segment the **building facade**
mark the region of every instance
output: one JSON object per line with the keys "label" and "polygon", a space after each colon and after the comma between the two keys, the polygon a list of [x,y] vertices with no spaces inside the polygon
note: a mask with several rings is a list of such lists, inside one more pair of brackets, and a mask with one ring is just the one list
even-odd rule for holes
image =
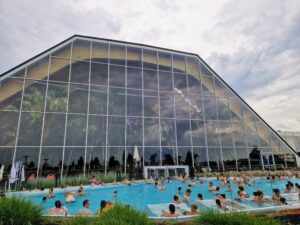
{"label": "building facade", "polygon": [[125,173],[136,165],[133,158],[133,150],[137,148],[141,159],[137,166],[162,165],[189,165],[199,170],[204,168],[210,171],[248,170],[272,168],[276,169],[288,166],[296,166],[296,155],[293,149],[260,117],[197,55],[142,45],[81,36],[76,35],[5,73],[0,76],[0,162],[7,170],[14,162],[21,162],[26,165],[26,171],[41,176],[58,171],[62,174],[71,174],[80,173],[89,174],[94,171],[107,172],[120,169]]}

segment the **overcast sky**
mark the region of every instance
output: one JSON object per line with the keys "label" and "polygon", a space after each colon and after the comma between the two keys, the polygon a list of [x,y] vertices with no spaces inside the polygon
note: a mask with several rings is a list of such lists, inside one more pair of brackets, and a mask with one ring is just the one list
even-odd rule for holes
{"label": "overcast sky", "polygon": [[79,34],[140,43],[197,53],[230,85],[276,130],[300,130],[300,0],[295,0],[211,0],[207,1],[173,0],[150,1],[144,0],[131,1],[77,0],[72,1],[44,0],[12,0],[8,1],[0,0],[0,74],[33,56],[75,34]]}

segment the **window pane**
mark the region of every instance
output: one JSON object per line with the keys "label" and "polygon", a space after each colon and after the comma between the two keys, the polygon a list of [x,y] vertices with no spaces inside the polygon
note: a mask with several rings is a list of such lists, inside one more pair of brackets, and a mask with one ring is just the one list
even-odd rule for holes
{"label": "window pane", "polygon": [[69,78],[70,64],[70,60],[58,58],[52,57],[51,60],[49,78],[49,80],[59,81],[68,82]]}
{"label": "window pane", "polygon": [[144,135],[144,145],[153,146],[160,146],[160,142],[159,127],[159,120],[155,118],[145,118],[144,121],[144,130],[145,128]]}
{"label": "window pane", "polygon": [[63,148],[61,147],[59,148],[42,148],[40,166],[40,172],[42,176],[46,176],[49,174],[54,174],[59,172],[61,167],[62,159]]}
{"label": "window pane", "polygon": [[180,72],[184,73],[186,70],[186,66],[185,57],[180,55],[173,55],[173,71],[176,72]]}
{"label": "window pane", "polygon": [[143,73],[143,75],[144,89],[149,90],[158,90],[158,80],[157,71],[153,70],[145,70],[144,68]]}
{"label": "window pane", "polygon": [[9,78],[2,80],[0,83],[0,111],[1,109],[10,110],[20,110],[21,95],[22,95],[23,84],[24,80],[22,79],[10,78]]}
{"label": "window pane", "polygon": [[201,82],[198,76],[195,76],[188,74],[188,80],[189,92],[190,94],[194,94],[201,95]]}
{"label": "window pane", "polygon": [[107,117],[105,116],[95,116],[91,115],[89,116],[88,133],[88,146],[105,146],[106,144],[106,129]]}
{"label": "window pane", "polygon": [[44,81],[32,81],[26,80],[25,84],[25,88],[24,92],[22,110],[25,111],[37,111],[41,112],[44,111],[45,94],[46,90],[46,82]]}
{"label": "window pane", "polygon": [[71,82],[78,83],[84,83],[88,84],[89,82],[89,68],[90,64],[89,62],[77,61],[72,61],[71,76]]}
{"label": "window pane", "polygon": [[125,87],[125,67],[119,66],[110,65],[109,70],[109,84],[110,86],[121,87]]}
{"label": "window pane", "polygon": [[234,97],[230,97],[229,99],[229,103],[231,112],[231,115],[232,121],[243,121],[242,110],[241,104],[239,99],[238,99]]}
{"label": "window pane", "polygon": [[14,148],[4,147],[0,147],[0,154],[1,156],[0,161],[0,165],[4,165],[4,171],[8,171],[11,167],[13,158]]}
{"label": "window pane", "polygon": [[249,167],[249,154],[247,148],[236,148],[237,159],[238,169],[239,171],[243,171],[251,169]]}
{"label": "window pane", "polygon": [[168,91],[168,92],[173,90],[172,75],[172,73],[170,72],[160,71],[159,74],[159,90],[162,91]]}
{"label": "window pane", "polygon": [[92,42],[85,40],[75,40],[73,43],[72,54],[72,58],[76,60],[85,60],[89,61],[90,59],[90,43]]}
{"label": "window pane", "polygon": [[43,145],[46,146],[63,146],[64,142],[65,121],[65,115],[63,114],[50,113],[46,113],[45,118],[44,124],[43,139]]}
{"label": "window pane", "polygon": [[213,77],[203,76],[200,77],[202,84],[202,88],[203,96],[211,96],[215,95],[214,88],[214,86]]}
{"label": "window pane", "polygon": [[235,146],[246,147],[245,136],[244,124],[242,123],[237,122],[233,122],[232,125],[232,129],[234,137],[235,145]]}
{"label": "window pane", "polygon": [[107,112],[107,87],[91,86],[90,87],[90,96],[89,113],[92,114],[106,114]]}
{"label": "window pane", "polygon": [[152,91],[144,91],[144,116],[149,117],[158,117],[159,115],[159,107],[157,94],[159,93]]}
{"label": "window pane", "polygon": [[97,42],[92,42],[91,56],[91,60],[95,62],[108,63],[108,45],[107,43]]}
{"label": "window pane", "polygon": [[189,118],[189,100],[187,96],[188,95],[180,94],[176,93],[175,96],[175,104],[176,118]]}
{"label": "window pane", "polygon": [[87,113],[87,109],[88,93],[88,85],[74,84],[70,84],[69,103],[69,112],[74,113]]}
{"label": "window pane", "polygon": [[256,147],[258,146],[256,130],[256,126],[254,122],[250,123],[245,123],[246,136],[247,138],[249,148],[250,147]]}
{"label": "window pane", "polygon": [[221,152],[220,148],[210,148],[208,149],[209,161],[209,165],[211,170],[214,171],[223,171],[223,167],[222,160]]}
{"label": "window pane", "polygon": [[228,103],[228,99],[226,98],[216,98],[218,111],[219,120],[223,120],[230,121],[230,111]]}
{"label": "window pane", "polygon": [[144,155],[145,159],[145,166],[155,165],[159,165],[160,159],[160,155],[159,148],[157,148],[145,147],[144,151],[145,157]]}
{"label": "window pane", "polygon": [[159,68],[159,70],[162,70],[171,71],[172,65],[171,59],[171,55],[169,53],[159,52],[158,52]]}
{"label": "window pane", "polygon": [[183,147],[179,147],[178,150],[178,164],[181,165],[187,165],[192,166],[192,152],[191,148]]}
{"label": "window pane", "polygon": [[68,115],[67,130],[66,141],[66,145],[71,146],[84,146],[86,142],[86,116],[76,115]]}
{"label": "window pane", "polygon": [[202,99],[200,95],[191,95],[189,96],[190,102],[190,118],[193,119],[202,119],[203,121],[203,109],[202,105],[203,105]]}
{"label": "window pane", "polygon": [[199,59],[195,57],[187,57],[187,73],[189,74],[198,75],[200,74],[199,67]]}
{"label": "window pane", "polygon": [[111,44],[110,47],[110,64],[125,65],[126,56],[125,47],[126,46]]}
{"label": "window pane", "polygon": [[108,160],[107,165],[107,169],[112,171],[118,168],[124,168],[125,164],[125,147],[112,147],[108,148],[108,154],[107,158]]}
{"label": "window pane", "polygon": [[19,112],[15,112],[9,111],[11,112],[6,112],[0,111],[0,134],[1,132],[0,139],[0,146],[13,146],[15,145],[17,129],[18,120],[19,116]]}
{"label": "window pane", "polygon": [[142,83],[143,85],[142,78],[142,70],[139,68],[129,68],[128,66],[127,71],[127,88],[131,88],[142,89]]}
{"label": "window pane", "polygon": [[209,76],[213,76],[213,74],[208,68],[205,64],[204,66],[204,63],[200,62],[201,71],[201,75]]}
{"label": "window pane", "polygon": [[189,120],[176,120],[176,124],[177,138],[177,145],[180,146],[190,146],[191,144],[191,136]]}
{"label": "window pane", "polygon": [[106,64],[92,63],[91,66],[91,84],[96,85],[107,85],[108,79],[108,65]]}
{"label": "window pane", "polygon": [[64,171],[65,175],[75,175],[79,174],[83,172],[84,164],[85,152],[85,148],[81,147],[67,147],[66,149],[65,147],[64,162]]}
{"label": "window pane", "polygon": [[87,165],[86,169],[88,173],[95,171],[104,171],[105,167],[105,157],[106,147],[88,147],[87,150]]}
{"label": "window pane", "polygon": [[227,97],[228,93],[228,89],[220,80],[215,77],[214,81],[215,83],[215,93],[217,97]]}
{"label": "window pane", "polygon": [[46,104],[47,112],[66,112],[67,99],[68,85],[64,83],[53,82],[49,82],[48,85],[47,102]]}
{"label": "window pane", "polygon": [[141,67],[142,65],[141,56],[142,52],[141,54],[141,48],[129,47],[127,47],[127,66],[137,67]]}
{"label": "window pane", "polygon": [[174,88],[176,88],[181,91],[185,93],[189,92],[188,91],[187,84],[187,78],[185,74],[178,73],[174,73]]}
{"label": "window pane", "polygon": [[174,118],[174,97],[173,93],[164,93],[160,92],[159,94],[160,102],[160,116],[163,117],[170,118]]}
{"label": "window pane", "polygon": [[193,144],[193,146],[205,146],[205,134],[204,123],[203,121],[195,120],[191,120],[191,127],[192,131],[191,132]]}
{"label": "window pane", "polygon": [[193,148],[194,158],[194,163],[195,167],[201,170],[201,168],[206,168],[207,170],[208,164],[207,153],[206,148],[202,147],[204,148],[195,147]]}
{"label": "window pane", "polygon": [[33,173],[37,174],[36,173],[38,165],[38,161],[40,148],[38,147],[17,147],[16,151],[15,162],[16,162],[20,161],[24,163],[25,167],[25,172],[29,175],[31,175]]}
{"label": "window pane", "polygon": [[143,52],[143,66],[144,68],[153,69],[157,69],[157,52],[155,51],[150,50],[146,49],[144,49]]}
{"label": "window pane", "polygon": [[26,78],[30,79],[39,80],[43,80],[47,79],[48,74],[49,60],[49,56],[48,56],[41,59],[36,62],[35,62],[27,67],[27,71]]}
{"label": "window pane", "polygon": [[126,145],[129,146],[142,146],[143,144],[143,122],[142,118],[131,117],[127,117],[126,120],[127,131],[126,136]]}
{"label": "window pane", "polygon": [[119,117],[109,116],[108,121],[109,119],[108,128],[108,134],[107,132],[108,138],[108,145],[113,146],[124,146],[125,144],[125,118],[123,117]]}
{"label": "window pane", "polygon": [[175,128],[175,120],[171,119],[161,119],[161,145],[164,146],[176,146]]}
{"label": "window pane", "polygon": [[206,120],[217,120],[216,102],[216,101],[214,97],[209,97],[211,98],[205,98],[203,99],[204,107],[204,111]]}
{"label": "window pane", "polygon": [[207,132],[207,142],[208,146],[218,146],[220,145],[219,141],[218,126],[217,122],[215,121],[208,121],[206,122]]}
{"label": "window pane", "polygon": [[127,116],[142,116],[142,111],[143,107],[142,102],[142,91],[138,90],[132,90],[128,89],[127,92]]}
{"label": "window pane", "polygon": [[112,115],[124,115],[125,113],[125,93],[124,89],[120,88],[116,88],[110,87],[109,90],[109,114]]}
{"label": "window pane", "polygon": [[71,51],[71,44],[69,44],[59,49],[53,53],[51,55],[53,56],[65,58],[70,59]]}
{"label": "window pane", "polygon": [[176,163],[176,148],[174,147],[162,147],[162,165],[175,165]]}
{"label": "window pane", "polygon": [[268,130],[270,130],[265,126],[267,125],[265,125],[260,122],[258,122],[257,125],[257,131],[259,139],[260,146],[263,147],[270,147],[270,143],[269,134]]}
{"label": "window pane", "polygon": [[21,119],[19,135],[18,145],[29,146],[40,146],[42,125],[43,113],[38,113],[34,112],[30,113],[26,112],[22,112]]}
{"label": "window pane", "polygon": [[236,157],[235,150],[232,148],[224,148],[222,147],[223,158],[223,162],[225,171],[236,171],[237,167],[236,169]]}

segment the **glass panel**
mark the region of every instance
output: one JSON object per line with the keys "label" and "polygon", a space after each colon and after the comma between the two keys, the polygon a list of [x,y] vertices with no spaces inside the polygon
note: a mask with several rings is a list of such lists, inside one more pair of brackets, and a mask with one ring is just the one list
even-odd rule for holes
{"label": "glass panel", "polygon": [[236,171],[237,167],[236,169],[236,156],[234,148],[224,148],[222,147],[223,158],[223,162],[225,171]]}
{"label": "glass panel", "polygon": [[[18,70],[18,71],[14,73],[9,76],[11,78],[24,78],[25,74],[25,68],[21,69]],[[2,80],[1,82],[3,82]]]}
{"label": "glass panel", "polygon": [[215,95],[214,88],[214,86],[213,77],[202,76],[200,77],[202,84],[202,88],[203,96],[211,96]]}
{"label": "glass panel", "polygon": [[125,46],[112,44],[110,46],[110,64],[125,65],[126,55],[126,53]]}
{"label": "glass panel", "polygon": [[207,169],[208,165],[208,161],[206,148],[202,147],[204,148],[199,147],[195,147],[193,148],[194,158],[194,164],[198,171],[202,171],[202,169],[204,169],[208,171]]}
{"label": "glass panel", "polygon": [[86,40],[76,40],[73,42],[72,57],[73,59],[78,60],[85,60],[89,61],[90,59],[90,46],[91,42]]}
{"label": "glass panel", "polygon": [[42,176],[46,176],[49,174],[55,174],[59,172],[61,167],[62,159],[63,148],[61,147],[59,148],[42,148],[40,166],[41,169],[40,172]]}
{"label": "glass panel", "polygon": [[272,151],[273,149],[274,158],[276,169],[284,169],[286,166],[285,159],[284,150],[282,148],[278,147],[273,147]]}
{"label": "glass panel", "polygon": [[232,131],[234,136],[235,146],[237,146],[246,147],[245,136],[244,124],[242,123],[234,122],[236,123],[232,123]]}
{"label": "glass panel", "polygon": [[175,104],[176,118],[189,118],[189,100],[187,96],[183,94],[180,94],[176,93],[175,96]]}
{"label": "glass panel", "polygon": [[107,43],[97,42],[92,42],[91,59],[91,60],[95,62],[108,63],[108,45]]}
{"label": "glass panel", "polygon": [[143,75],[144,89],[149,90],[158,90],[158,80],[157,71],[153,70],[145,70],[144,68],[143,73]]}
{"label": "glass panel", "polygon": [[66,145],[71,146],[84,146],[86,142],[86,116],[76,115],[68,115],[67,128],[66,141]]}
{"label": "glass panel", "polygon": [[203,64],[205,63],[200,62],[201,71],[201,75],[210,76],[215,76],[213,74],[210,70],[206,65]]}
{"label": "glass panel", "polygon": [[173,72],[180,72],[184,73],[186,71],[186,67],[185,56],[179,55],[173,55]]}
{"label": "glass panel", "polygon": [[220,121],[219,122],[219,133],[220,133],[222,148],[223,146],[227,146],[229,147],[233,146],[233,131],[231,127],[231,123],[230,122]]}
{"label": "glass panel", "polygon": [[155,118],[145,118],[144,121],[144,145],[153,146],[160,146],[160,143],[159,120]]}
{"label": "glass panel", "polygon": [[174,97],[173,93],[164,93],[160,92],[159,94],[160,102],[160,116],[163,117],[170,118],[174,118]]}
{"label": "glass panel", "polygon": [[159,148],[155,147],[157,148],[149,147],[145,147],[144,151],[145,157],[145,166],[159,165],[160,159],[160,153]]}
{"label": "glass panel", "polygon": [[107,132],[108,138],[108,145],[113,146],[124,146],[125,144],[125,118],[123,117],[119,117],[109,116],[108,121],[109,119],[108,126],[108,134]]}
{"label": "glass panel", "polygon": [[146,49],[144,49],[143,52],[143,66],[144,68],[153,69],[157,69],[157,52],[155,51],[150,50]]}
{"label": "glass panel", "polygon": [[125,67],[119,66],[110,65],[109,70],[109,84],[110,86],[121,87],[125,87]]}
{"label": "glass panel", "polygon": [[183,147],[179,147],[178,150],[178,164],[181,165],[187,165],[191,167],[193,166],[192,163],[192,149],[190,148]]}
{"label": "glass panel", "polygon": [[141,67],[142,65],[142,57],[141,48],[129,47],[127,47],[127,66],[137,67]]}
{"label": "glass panel", "polygon": [[173,90],[172,78],[172,74],[171,72],[159,71],[159,90],[162,91],[167,91],[169,92]]}
{"label": "glass panel", "polygon": [[194,94],[201,95],[201,82],[198,76],[195,76],[188,74],[188,80],[189,92],[190,94]]}
{"label": "glass panel", "polygon": [[45,94],[46,90],[46,82],[44,81],[32,81],[26,80],[25,84],[25,88],[24,92],[22,108],[23,111],[37,111],[41,112],[44,111]]}
{"label": "glass panel", "polygon": [[106,144],[106,129],[107,117],[105,116],[95,116],[91,115],[89,116],[88,133],[88,146],[105,146]]}
{"label": "glass panel", "polygon": [[189,92],[188,91],[187,84],[187,78],[185,74],[178,73],[174,73],[174,88],[176,88],[181,91],[185,93]]}
{"label": "glass panel", "polygon": [[107,158],[108,160],[107,165],[107,169],[110,170],[114,170],[118,168],[123,168],[125,165],[125,147],[111,147],[109,148],[108,149],[108,154]]}
{"label": "glass panel", "polygon": [[64,174],[69,176],[83,173],[84,164],[85,152],[85,148],[81,147],[67,147],[66,149],[65,147],[64,164]]}
{"label": "glass panel", "polygon": [[213,97],[209,98],[205,98],[203,99],[204,107],[204,111],[206,120],[217,120],[217,116],[216,103],[216,99]]}
{"label": "glass panel", "polygon": [[251,112],[244,104],[242,109],[243,111],[243,116],[245,123],[248,122],[253,122],[255,121],[255,117],[253,113],[254,112]]}
{"label": "glass panel", "polygon": [[261,158],[261,150],[259,148],[255,147],[251,148],[249,148],[249,157],[251,165],[251,169],[254,170],[260,170],[262,169]]}
{"label": "glass panel", "polygon": [[104,171],[105,167],[105,157],[106,147],[88,147],[87,150],[87,164],[86,169],[88,173],[89,174],[94,171]]}
{"label": "glass panel", "polygon": [[4,109],[7,110],[20,110],[20,105],[22,92],[23,86],[23,80],[19,79],[16,79],[9,78],[2,80],[0,83],[0,110]]}
{"label": "glass panel", "polygon": [[199,59],[196,57],[187,57],[187,73],[195,75],[199,75],[200,74],[199,67]]}
{"label": "glass panel", "polygon": [[270,147],[270,142],[268,128],[263,124],[259,122],[257,124],[257,131],[259,139],[260,146],[263,147]]}
{"label": "glass panel", "polygon": [[0,146],[14,146],[15,144],[16,139],[17,127],[18,122],[19,112],[15,112],[9,111],[11,112],[6,112],[0,111],[0,134],[1,132],[0,139]]}
{"label": "glass panel", "polygon": [[69,78],[70,64],[70,60],[63,59],[59,58],[52,57],[51,60],[49,78],[49,80],[59,81],[68,82]]}
{"label": "glass panel", "polygon": [[245,127],[246,135],[248,143],[249,148],[250,147],[254,147],[258,146],[257,141],[256,127],[254,122],[250,123],[245,123]]}
{"label": "glass panel", "polygon": [[162,150],[162,165],[175,165],[176,163],[176,148],[174,147],[163,147]]}
{"label": "glass panel", "polygon": [[192,140],[193,146],[205,146],[205,134],[204,123],[203,121],[195,120],[191,120],[191,126],[192,132],[191,130]]}
{"label": "glass panel", "polygon": [[18,161],[22,162],[25,166],[25,170],[28,175],[35,173],[36,175],[36,171],[38,166],[39,150],[40,151],[39,147],[17,147],[16,152],[15,162],[19,162]]}
{"label": "glass panel", "polygon": [[32,64],[27,67],[27,71],[26,78],[30,79],[41,80],[47,79],[48,74],[49,60],[49,56],[45,57]]}
{"label": "glass panel", "polygon": [[88,84],[89,82],[89,68],[90,64],[89,62],[77,61],[72,61],[71,76],[71,82],[78,83],[84,83]]}
{"label": "glass panel", "polygon": [[171,55],[169,53],[159,52],[158,53],[159,69],[160,70],[162,70],[171,71],[172,65],[171,59]]}
{"label": "glass panel", "polygon": [[161,119],[161,145],[164,146],[176,146],[175,128],[175,120],[171,119]]}
{"label": "glass panel", "polygon": [[107,85],[108,81],[108,65],[106,64],[92,63],[91,66],[91,72],[90,83],[96,85]]}
{"label": "glass panel", "polygon": [[243,171],[250,170],[249,165],[250,164],[249,160],[249,156],[248,149],[244,148],[236,148],[237,159],[238,169],[239,171]]}
{"label": "glass panel", "polygon": [[70,84],[69,103],[69,112],[74,113],[87,113],[87,109],[88,91],[88,85],[74,84]]}
{"label": "glass panel", "polygon": [[64,142],[65,121],[65,115],[63,114],[50,113],[46,113],[45,118],[44,124],[43,139],[43,145],[46,146],[63,146]]}
{"label": "glass panel", "polygon": [[49,82],[48,85],[47,101],[46,106],[47,112],[66,112],[67,98],[68,87],[67,84],[63,83],[53,82]]}
{"label": "glass panel", "polygon": [[140,90],[127,90],[127,116],[142,116],[142,111],[143,107],[142,102],[142,91]]}
{"label": "glass panel", "polygon": [[234,97],[230,97],[229,100],[229,104],[231,112],[231,115],[232,121],[243,121],[242,110],[240,100]]}
{"label": "glass panel", "polygon": [[32,113],[22,112],[21,119],[19,135],[18,145],[22,146],[40,146],[42,125],[43,113],[35,113],[37,112]]}
{"label": "glass panel", "polygon": [[158,117],[159,113],[159,107],[157,94],[158,94],[157,92],[149,91],[144,91],[144,116],[149,117]]}
{"label": "glass panel", "polygon": [[143,122],[142,118],[128,117],[126,119],[127,132],[126,135],[126,145],[129,146],[142,146],[143,144]]}
{"label": "glass panel", "polygon": [[129,68],[128,66],[127,71],[127,88],[131,88],[142,89],[143,82],[142,77],[142,70],[139,68]]}
{"label": "glass panel", "polygon": [[90,96],[89,101],[90,99],[89,109],[89,113],[92,114],[106,114],[107,112],[107,87],[92,86],[91,84],[90,89]]}
{"label": "glass panel", "polygon": [[228,89],[220,80],[215,77],[214,81],[215,83],[215,93],[217,97],[227,97],[228,93]]}
{"label": "glass panel", "polygon": [[223,171],[222,158],[221,153],[221,149],[219,148],[208,148],[209,164],[211,171],[215,172],[218,171]]}
{"label": "glass panel", "polygon": [[112,115],[124,115],[125,113],[125,93],[124,89],[120,88],[116,88],[110,87],[109,90],[109,114]]}
{"label": "glass panel", "polygon": [[207,132],[207,142],[208,146],[218,146],[220,145],[219,138],[218,129],[218,125],[216,121],[208,121],[206,122]]}
{"label": "glass panel", "polygon": [[270,134],[271,146],[275,148],[280,148],[280,141],[278,137],[272,132],[270,132]]}
{"label": "glass panel", "polygon": [[71,54],[71,44],[69,44],[59,49],[50,55],[58,57],[67,58],[69,59]]}
{"label": "glass panel", "polygon": [[202,100],[201,96],[197,95],[191,95],[189,96],[190,102],[190,118],[193,119],[203,119],[203,113]]}
{"label": "glass panel", "polygon": [[216,98],[218,111],[219,120],[223,120],[230,121],[230,111],[228,103],[228,99],[226,98]]}
{"label": "glass panel", "polygon": [[12,163],[13,157],[14,148],[4,147],[0,147],[0,153],[1,157],[0,160],[0,164],[1,166],[4,165],[4,171],[9,171],[11,167]]}
{"label": "glass panel", "polygon": [[189,120],[176,120],[176,124],[177,138],[177,145],[180,146],[191,146],[191,139],[190,124]]}
{"label": "glass panel", "polygon": [[285,148],[287,149],[284,149],[285,154],[286,164],[288,168],[297,168],[296,157],[295,159],[295,154],[290,151],[292,150]]}
{"label": "glass panel", "polygon": [[300,150],[300,132],[294,132],[295,142],[296,148],[299,153]]}

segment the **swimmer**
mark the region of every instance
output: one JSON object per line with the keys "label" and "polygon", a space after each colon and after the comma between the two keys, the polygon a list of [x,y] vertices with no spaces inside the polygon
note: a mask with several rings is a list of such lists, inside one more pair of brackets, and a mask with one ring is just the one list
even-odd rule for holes
{"label": "swimmer", "polygon": [[56,202],[55,200],[55,207],[51,208],[48,212],[48,215],[53,216],[65,216],[67,215],[67,211],[62,207],[62,205],[61,201],[57,200]]}
{"label": "swimmer", "polygon": [[189,211],[184,212],[183,214],[186,215],[199,215],[198,206],[198,205],[194,203],[192,204],[191,205],[191,210]]}
{"label": "swimmer", "polygon": [[197,198],[198,203],[199,202],[203,201],[203,195],[200,193],[198,193]]}
{"label": "swimmer", "polygon": [[190,198],[189,198],[191,194],[191,190],[189,189],[187,189],[185,194],[183,198],[183,202],[188,203],[190,202]]}
{"label": "swimmer", "polygon": [[216,189],[216,188],[212,182],[209,182],[209,187],[208,191],[215,191]]}
{"label": "swimmer", "polygon": [[175,212],[176,210],[175,206],[174,204],[170,204],[169,207],[169,212],[163,212],[161,216],[164,217],[177,217],[181,215]]}
{"label": "swimmer", "polygon": [[78,215],[83,216],[87,216],[91,215],[91,211],[89,209],[90,203],[88,199],[85,199],[83,202],[83,207],[80,211],[79,209]]}
{"label": "swimmer", "polygon": [[174,195],[172,203],[179,204],[181,203],[181,201],[178,195]]}
{"label": "swimmer", "polygon": [[54,198],[55,196],[54,195],[53,188],[49,188],[48,193],[48,198]]}
{"label": "swimmer", "polygon": [[75,198],[75,193],[73,192],[66,192],[65,195],[65,199],[66,203],[71,203],[76,201]]}

